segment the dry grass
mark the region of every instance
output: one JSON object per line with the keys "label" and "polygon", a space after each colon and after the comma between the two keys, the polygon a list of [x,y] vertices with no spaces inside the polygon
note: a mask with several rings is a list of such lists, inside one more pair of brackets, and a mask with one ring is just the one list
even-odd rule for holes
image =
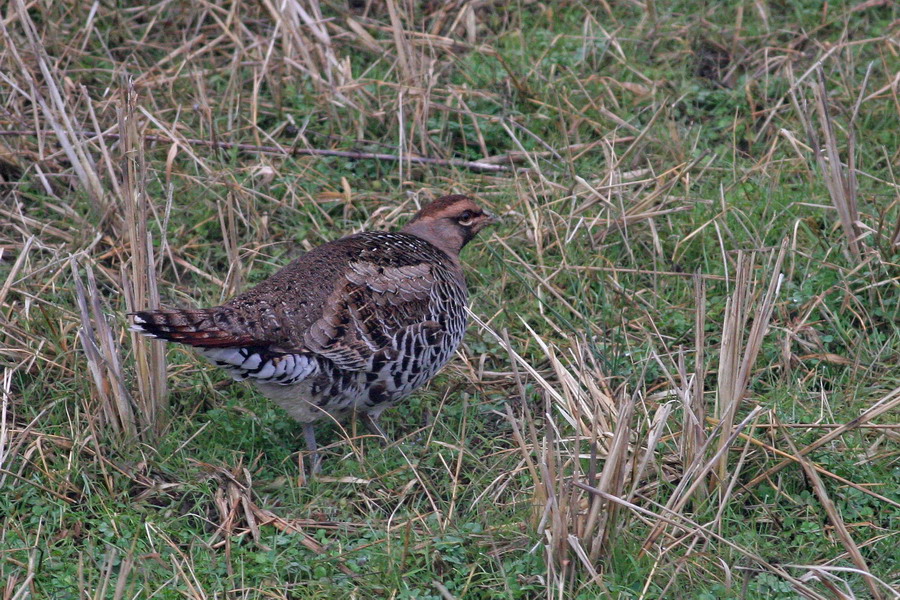
{"label": "dry grass", "polygon": [[[0,19],[0,486],[9,515],[0,532],[0,596],[13,599],[77,591],[82,597],[141,597],[171,587],[184,597],[510,597],[773,597],[896,598],[900,567],[884,556],[896,543],[897,488],[900,204],[898,193],[896,9],[879,1],[786,14],[776,2],[740,2],[725,26],[712,4],[694,16],[650,1],[626,6],[519,2],[357,2],[164,3],[126,6],[14,0]],[[351,230],[395,227],[426,199],[450,191],[474,194],[504,216],[505,224],[466,252],[474,296],[470,338],[432,398],[398,411],[397,442],[382,450],[348,423],[326,449],[336,474],[306,483],[294,448],[284,418],[242,407],[249,395],[224,384],[192,356],[125,332],[123,313],[166,304],[213,304],[246,287],[302,251]],[[72,568],[45,559],[58,549]]]}

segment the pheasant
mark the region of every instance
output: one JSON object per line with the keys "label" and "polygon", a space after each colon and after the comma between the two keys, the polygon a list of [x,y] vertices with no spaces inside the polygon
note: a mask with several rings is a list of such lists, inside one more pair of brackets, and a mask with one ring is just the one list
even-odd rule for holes
{"label": "pheasant", "polygon": [[130,314],[131,329],[152,337],[188,345],[238,380],[246,380],[302,424],[305,441],[312,458],[312,473],[321,469],[313,423],[322,418],[340,419],[357,412],[371,431],[385,437],[378,423],[381,413],[427,382],[446,364],[462,340],[466,328],[468,295],[459,256],[461,249],[495,218],[467,196],[450,194],[425,206],[398,232],[372,231],[351,235],[314,248],[256,286],[217,307],[198,309],[141,311]]}

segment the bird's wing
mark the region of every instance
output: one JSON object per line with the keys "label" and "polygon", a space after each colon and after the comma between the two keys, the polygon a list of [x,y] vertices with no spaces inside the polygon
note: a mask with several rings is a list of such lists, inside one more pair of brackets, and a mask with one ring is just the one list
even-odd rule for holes
{"label": "bird's wing", "polygon": [[369,370],[378,360],[390,360],[394,341],[407,333],[423,335],[428,344],[438,343],[442,326],[432,320],[431,304],[438,286],[446,285],[435,273],[435,266],[424,262],[399,266],[390,266],[367,261],[351,262],[326,305],[320,318],[311,325],[304,336],[304,346],[309,350],[327,358],[343,369],[354,370]]}

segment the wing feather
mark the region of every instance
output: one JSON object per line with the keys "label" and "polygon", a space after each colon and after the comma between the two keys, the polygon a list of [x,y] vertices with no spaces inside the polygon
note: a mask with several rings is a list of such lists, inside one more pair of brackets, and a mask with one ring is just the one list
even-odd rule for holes
{"label": "wing feather", "polygon": [[436,282],[432,265],[424,263],[394,267],[359,261],[350,264],[343,282],[334,291],[321,318],[311,326],[305,338],[306,348],[329,359],[342,368],[350,370],[369,370],[376,358],[390,352],[393,341],[404,330],[430,320],[432,295]]}

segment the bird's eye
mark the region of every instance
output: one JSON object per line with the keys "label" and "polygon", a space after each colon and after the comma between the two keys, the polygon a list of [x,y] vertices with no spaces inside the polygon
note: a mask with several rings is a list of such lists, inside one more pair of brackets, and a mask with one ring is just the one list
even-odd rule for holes
{"label": "bird's eye", "polygon": [[457,220],[460,225],[467,227],[473,224],[474,218],[478,215],[475,215],[471,210],[467,210],[460,214]]}

